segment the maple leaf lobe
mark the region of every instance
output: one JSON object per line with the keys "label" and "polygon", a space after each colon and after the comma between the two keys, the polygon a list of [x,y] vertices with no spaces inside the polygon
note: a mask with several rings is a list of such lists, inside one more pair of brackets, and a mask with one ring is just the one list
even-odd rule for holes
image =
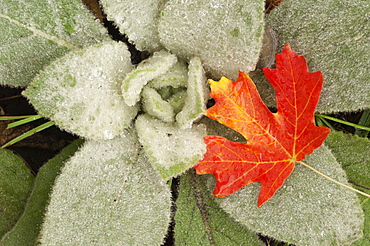
{"label": "maple leaf lobe", "polygon": [[247,144],[237,143],[218,136],[206,136],[204,139],[207,145],[207,151],[203,159],[194,166],[198,174],[213,174],[217,181],[214,193],[216,197],[226,196],[231,194],[248,184],[259,181],[261,187],[258,199],[258,207],[270,199],[281,186],[294,169],[295,161],[300,161],[322,144],[331,129],[324,127],[318,127],[314,125],[314,112],[319,99],[323,81],[321,72],[310,73],[304,57],[299,56],[286,45],[281,53],[276,56],[276,69],[264,69],[264,73],[276,91],[277,113],[272,113],[263,102],[252,80],[244,72],[239,72],[238,80],[232,81],[224,77],[218,82],[210,80],[211,91],[210,96],[215,99],[215,105],[207,110],[205,115],[241,133],[247,139]]}

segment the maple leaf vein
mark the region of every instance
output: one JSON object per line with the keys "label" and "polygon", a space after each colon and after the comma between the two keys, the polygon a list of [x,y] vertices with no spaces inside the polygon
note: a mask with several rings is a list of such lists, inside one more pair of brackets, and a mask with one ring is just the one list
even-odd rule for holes
{"label": "maple leaf vein", "polygon": [[221,137],[213,136],[204,137],[207,145],[207,151],[203,159],[194,167],[198,174],[209,173],[215,175],[217,182],[214,192],[215,196],[228,196],[249,183],[260,182],[261,186],[258,202],[259,207],[274,195],[294,169],[295,162],[304,159],[306,154],[310,154],[321,145],[330,130],[314,126],[314,111],[318,101],[322,85],[322,77],[321,72],[310,73],[304,58],[299,56],[286,45],[281,53],[276,56],[276,69],[263,68],[264,73],[276,91],[277,113],[272,113],[263,102],[252,80],[244,73],[240,71],[238,80],[232,81],[224,77],[219,81],[210,81],[211,87],[211,97],[215,99],[215,105],[207,110],[205,115],[238,132],[247,140],[246,144],[234,142]]}

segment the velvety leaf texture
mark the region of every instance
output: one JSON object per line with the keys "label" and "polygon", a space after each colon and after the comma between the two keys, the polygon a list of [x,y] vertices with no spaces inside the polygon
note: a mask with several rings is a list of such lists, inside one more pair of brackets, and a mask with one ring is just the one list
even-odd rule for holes
{"label": "velvety leaf texture", "polygon": [[0,2],[0,84],[4,85],[19,86],[25,86],[29,84],[34,76],[36,75],[51,62],[71,51],[75,50],[101,42],[110,40],[105,28],[96,21],[92,15],[79,0],[8,0]]}
{"label": "velvety leaf texture", "polygon": [[119,83],[125,78],[126,73],[130,72],[133,67],[130,61],[130,54],[125,44],[111,41],[106,43],[90,46],[78,51],[71,53],[55,61],[36,77],[27,89],[23,92],[38,111],[38,113],[53,120],[61,128],[87,138],[96,139],[111,139],[120,134],[123,130],[131,124],[132,119],[137,115],[138,106],[129,106],[124,102],[121,92]]}
{"label": "velvety leaf texture", "polygon": [[195,56],[200,58],[206,71],[214,78],[219,78],[223,75],[235,79],[239,69],[248,72],[255,69],[262,45],[262,40],[264,28],[264,1],[260,0],[226,0],[220,1],[198,0],[168,0],[161,11],[158,26],[158,32],[160,41],[165,47],[178,56],[187,60]]}
{"label": "velvety leaf texture", "polygon": [[41,167],[35,180],[32,192],[27,202],[24,212],[16,224],[0,241],[0,246],[22,245],[27,246],[37,245],[38,235],[40,231],[43,220],[46,207],[49,201],[49,196],[52,190],[55,179],[64,165],[65,161],[75,153],[80,145],[83,143],[83,139],[78,139],[68,146],[59,154],[50,160]]}
{"label": "velvety leaf texture", "polygon": [[162,46],[159,41],[157,26],[159,15],[159,11],[166,0],[134,0],[136,1],[128,0],[102,0],[100,2],[104,9],[104,12],[108,15],[108,19],[114,22],[122,33],[126,33],[130,40],[130,41],[134,43],[137,49],[142,50],[146,50],[152,52],[160,50]]}
{"label": "velvety leaf texture", "polygon": [[307,154],[311,154],[324,141],[330,130],[324,127],[315,127],[314,122],[314,113],[322,87],[323,81],[321,72],[309,73],[304,57],[298,56],[287,44],[282,52],[276,56],[276,69],[264,69],[265,75],[276,91],[277,113],[272,113],[262,101],[252,80],[241,71],[236,82],[223,77],[219,82],[210,81],[212,91],[210,95],[217,103],[207,111],[205,115],[241,133],[247,140],[247,144],[233,142],[218,136],[208,136],[204,138],[207,145],[207,152],[202,160],[194,167],[198,174],[209,173],[215,175],[217,182],[214,192],[217,197],[230,195],[245,185],[255,182],[260,182],[261,188],[258,200],[258,207],[274,195],[294,169],[295,162],[303,160]]}
{"label": "velvety leaf texture", "polygon": [[[370,88],[369,84],[370,76],[369,56],[370,50],[370,29],[369,20],[370,6],[369,1],[359,0],[344,1],[330,0],[319,0],[314,2],[310,0],[285,0],[266,17],[266,24],[275,30],[278,36],[278,47],[282,47],[286,43],[290,43],[292,48],[299,54],[304,55],[308,62],[310,69],[322,71],[325,76],[325,82],[317,111],[329,113],[333,112],[352,111],[370,107]],[[267,96],[267,92],[262,95]]]}
{"label": "velvety leaf texture", "polygon": [[111,140],[86,141],[84,145],[65,165],[55,183],[45,217],[41,232],[41,245],[55,246],[72,245],[160,245],[167,231],[171,210],[170,191],[158,174],[151,166],[145,155],[140,151],[136,133],[131,129],[125,129],[121,137],[117,137]]}
{"label": "velvety leaf texture", "polygon": [[[370,181],[369,177],[370,169],[370,140],[366,138],[362,138],[349,134],[345,134],[342,132],[338,132],[333,131],[329,135],[324,144],[328,146],[333,154],[346,172],[350,181],[355,188],[360,190],[369,194]],[[362,207],[365,217],[364,229],[363,227],[364,236],[351,245],[354,246],[370,245],[370,199],[364,196],[359,195]]]}
{"label": "velvety leaf texture", "polygon": [[176,201],[177,210],[175,216],[176,226],[175,224],[176,245],[207,246],[205,245],[224,246],[259,246],[263,245],[255,232],[249,230],[243,225],[237,222],[232,218],[223,210],[219,206],[214,199],[211,199],[210,192],[205,185],[202,176],[195,175],[194,169],[193,169],[181,176],[179,191],[179,196]]}
{"label": "velvety leaf texture", "polygon": [[9,150],[0,149],[0,238],[13,227],[22,213],[27,202],[27,199],[30,194],[34,180],[33,176],[21,159]]}
{"label": "velvety leaf texture", "polygon": [[[318,175],[311,170],[301,165],[297,165],[294,171],[272,198],[261,207],[256,207],[255,202],[260,186],[257,182],[246,186],[229,196],[214,199],[224,210],[239,222],[245,225],[250,229],[296,246],[322,246],[347,245],[363,236],[364,216],[359,201],[355,193]],[[304,162],[318,170],[343,183],[348,185],[346,174],[326,145],[322,145],[306,158]],[[205,178],[212,175],[201,175]],[[214,181],[208,186],[213,187]]]}

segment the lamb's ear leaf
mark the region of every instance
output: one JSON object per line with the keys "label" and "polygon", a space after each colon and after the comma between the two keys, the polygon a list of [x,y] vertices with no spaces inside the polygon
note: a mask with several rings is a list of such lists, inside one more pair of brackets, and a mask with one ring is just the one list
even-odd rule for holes
{"label": "lamb's ear leaf", "polygon": [[13,227],[23,212],[32,188],[34,177],[21,159],[9,150],[4,149],[0,149],[0,216],[0,238]]}
{"label": "lamb's ear leaf", "polygon": [[[285,0],[266,17],[267,25],[273,28],[277,34],[280,48],[287,43],[300,55],[304,55],[312,72],[319,70],[323,73],[324,77],[323,89],[317,110],[321,112],[333,112],[354,111],[370,107],[370,86],[368,86],[370,79],[369,55],[370,51],[370,38],[369,19],[370,5],[361,0],[345,1],[339,2],[335,0],[319,1],[314,4],[309,0],[296,1],[292,0]],[[271,95],[271,91],[260,91],[264,97]],[[271,100],[269,105],[274,105]]]}
{"label": "lamb's ear leaf", "polygon": [[186,97],[184,101],[184,105],[182,109],[176,116],[176,120],[181,128],[191,128],[194,121],[199,120],[203,115],[206,109],[206,104],[209,97],[209,88],[207,82],[206,76],[200,58],[194,56],[189,62],[189,66],[187,88],[187,92]]}
{"label": "lamb's ear leaf", "polygon": [[54,60],[73,50],[79,49],[85,46],[89,46],[105,40],[109,40],[106,29],[95,20],[93,16],[79,0],[33,0],[25,1],[15,0],[1,2],[0,13],[0,45],[1,49],[0,56],[0,84],[4,84],[14,86],[25,86],[29,84],[34,76],[47,65]]}
{"label": "lamb's ear leaf", "polygon": [[145,85],[151,80],[163,75],[169,71],[177,61],[176,56],[164,50],[160,50],[162,51],[155,52],[152,56],[147,59],[142,61],[136,68],[126,75],[122,82],[122,95],[126,103],[131,106],[136,104],[140,99],[140,94]]}
{"label": "lamb's ear leaf", "polygon": [[137,49],[152,52],[159,50],[163,47],[159,40],[157,26],[159,14],[159,10],[166,0],[134,0],[136,1],[128,0],[102,0],[100,1],[109,20],[113,21],[117,26],[121,32],[127,34],[130,41],[134,43]]}
{"label": "lamb's ear leaf", "polygon": [[83,49],[66,55],[53,63],[37,76],[28,88],[23,92],[40,114],[51,119],[61,128],[87,138],[98,139],[111,139],[121,133],[124,128],[129,126],[136,115],[138,110],[138,106],[128,106],[122,98],[120,85],[127,72],[131,71],[133,67],[131,63],[130,56],[125,43],[109,42],[88,47]]}
{"label": "lamb's ear leaf", "polygon": [[149,81],[148,85],[156,89],[160,89],[161,88],[170,86],[174,88],[182,87],[186,87],[187,85],[188,72],[188,68],[186,64],[181,60],[176,63],[169,69],[167,73],[163,74],[163,75],[153,79],[153,80]]}
{"label": "lamb's ear leaf", "polygon": [[191,128],[183,129],[179,127],[176,123],[166,123],[160,120],[146,114],[138,116],[135,124],[138,133],[139,139],[151,163],[159,172],[164,180],[180,174],[198,162],[206,151],[206,146],[203,139],[203,137],[207,134],[203,125],[195,125]]}
{"label": "lamb's ear leaf", "polygon": [[206,71],[211,73],[213,77],[219,79],[222,75],[231,79],[237,79],[238,73],[238,69],[247,72],[254,70],[258,60],[262,45],[262,41],[264,29],[264,7],[265,1],[261,0],[235,0],[213,1],[204,0],[192,1],[173,0],[167,1],[162,11],[161,10],[158,30],[161,43],[172,52],[182,58],[188,59],[195,56],[200,58]]}
{"label": "lamb's ear leaf", "polygon": [[[370,192],[370,181],[369,177],[370,169],[370,141],[366,138],[361,138],[350,134],[346,134],[339,132],[332,131],[329,135],[325,142],[325,144],[331,151],[346,172],[350,183],[357,189],[359,189],[369,194]],[[370,245],[370,199],[360,195],[359,196],[365,216],[364,231],[364,237],[350,245],[355,246]]]}
{"label": "lamb's ear leaf", "polygon": [[[260,186],[257,182],[244,187],[230,196],[215,199],[226,212],[252,230],[288,243],[310,245],[346,245],[362,237],[363,231],[364,215],[357,196],[354,192],[336,184],[318,175],[302,165],[297,164],[291,175],[271,199],[260,207],[255,206]],[[333,178],[343,183],[347,183],[346,174],[328,148],[323,145],[315,150],[315,152],[307,157],[304,162]]]}
{"label": "lamb's ear leaf", "polygon": [[110,140],[87,140],[84,145],[65,165],[55,183],[42,227],[40,240],[42,245],[58,245],[62,242],[66,245],[76,244],[85,245],[140,245],[144,242],[149,245],[160,245],[166,233],[170,219],[171,195],[167,184],[163,182],[159,175],[146,159],[146,156],[141,153],[136,133],[130,128],[124,130],[123,135]]}
{"label": "lamb's ear leaf", "polygon": [[176,244],[181,245],[197,245],[201,246],[206,245],[228,245],[232,246],[247,245],[251,246],[264,245],[258,239],[256,233],[249,230],[243,225],[237,222],[224,211],[219,206],[211,197],[212,195],[203,182],[204,177],[195,175],[195,170],[191,169],[180,177],[179,195],[176,201],[176,205],[177,209],[175,217],[176,224],[175,226]]}
{"label": "lamb's ear leaf", "polygon": [[78,139],[62,150],[63,151],[41,167],[36,177],[32,192],[29,198],[23,214],[14,228],[5,235],[0,242],[0,246],[13,245],[36,245],[47,204],[49,200],[49,196],[56,177],[59,173],[66,160],[77,151],[78,147],[83,143],[83,139]]}
{"label": "lamb's ear leaf", "polygon": [[162,98],[160,94],[154,89],[148,86],[149,87],[144,87],[144,88],[141,94],[142,98],[142,110],[150,115],[158,118],[165,122],[174,122],[174,110],[171,104]]}

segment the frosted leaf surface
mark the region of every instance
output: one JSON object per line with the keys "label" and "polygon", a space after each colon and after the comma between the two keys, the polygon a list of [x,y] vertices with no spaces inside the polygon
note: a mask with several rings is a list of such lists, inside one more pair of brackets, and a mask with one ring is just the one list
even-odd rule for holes
{"label": "frosted leaf surface", "polygon": [[189,65],[188,79],[187,88],[187,97],[186,95],[184,106],[180,112],[176,116],[176,120],[181,128],[190,128],[194,122],[202,116],[206,109],[206,104],[208,97],[209,91],[207,83],[207,79],[200,60],[198,57],[195,57],[190,60]]}
{"label": "frosted leaf surface", "polygon": [[111,42],[89,47],[77,52],[69,54],[58,60],[46,68],[45,71],[38,75],[24,93],[41,115],[51,118],[60,127],[84,137],[96,139],[112,139],[114,136],[119,135],[123,128],[129,126],[132,120],[136,115],[138,110],[137,106],[129,107],[123,100],[121,94],[120,83],[128,72],[132,70],[130,55],[125,44],[121,43]]}
{"label": "frosted leaf surface", "polygon": [[256,233],[252,232],[229,216],[219,206],[211,197],[211,192],[207,189],[200,176],[196,176],[194,171],[191,168],[187,173],[183,174],[180,181],[179,195],[176,201],[177,208],[175,218],[176,223],[175,227],[176,245],[206,246],[204,245],[251,246],[264,245],[258,239]]}
{"label": "frosted leaf surface", "polygon": [[140,99],[140,94],[144,86],[151,80],[157,77],[166,73],[177,61],[176,56],[167,52],[163,50],[154,53],[153,56],[143,61],[138,65],[136,69],[127,74],[122,83],[122,94],[126,103],[130,106],[135,105]]}
{"label": "frosted leaf surface", "polygon": [[45,218],[41,234],[41,245],[55,246],[66,245],[140,245],[144,242],[148,245],[161,245],[167,230],[170,219],[170,209],[171,203],[170,190],[150,164],[139,151],[136,133],[131,130],[125,130],[121,137],[110,140],[90,140],[67,162],[55,184]]}
{"label": "frosted leaf surface", "polygon": [[369,19],[370,5],[361,0],[345,1],[325,0],[315,1],[315,5],[309,0],[295,1],[291,0],[285,0],[268,15],[266,21],[277,33],[280,47],[289,42],[293,50],[307,59],[310,71],[322,71],[324,78],[323,89],[317,110],[323,112],[355,111],[362,108],[370,108],[370,66],[369,62],[370,46],[370,32]]}
{"label": "frosted leaf surface", "polygon": [[[46,207],[49,201],[49,196],[56,177],[60,172],[61,169],[68,158],[76,152],[79,146],[83,143],[83,139],[78,139],[62,150],[62,152],[57,155],[46,163],[40,168],[35,180],[32,192],[28,200],[23,214],[16,224],[0,241],[0,246],[25,245],[37,245],[38,238],[43,220]],[[32,187],[30,184],[27,189]],[[25,168],[28,174],[30,172]],[[17,180],[18,185],[21,184]],[[17,193],[18,196],[21,193]]]}
{"label": "frosted leaf surface", "polygon": [[150,52],[161,49],[162,46],[159,41],[157,26],[159,14],[165,0],[134,0],[136,1],[128,0],[102,0],[101,3],[109,19],[115,22],[121,32],[127,34],[130,41],[134,43],[137,49],[142,50],[146,50]]}
{"label": "frosted leaf surface", "polygon": [[19,0],[13,0],[11,1],[2,1],[0,5],[0,84],[4,84],[16,86],[23,86],[28,85],[36,74],[52,61],[72,50],[80,49],[81,47],[93,45],[104,40],[109,40],[106,29],[96,21],[92,15],[79,0],[31,0],[27,1]]}
{"label": "frosted leaf surface", "polygon": [[163,179],[167,179],[183,172],[190,167],[196,164],[199,159],[201,159],[206,151],[206,146],[202,138],[207,134],[203,126],[199,126],[188,129],[181,129],[175,124],[165,123],[148,115],[140,115],[137,119],[135,123],[138,134],[140,143],[144,146],[144,149],[151,163],[160,173]]}
{"label": "frosted leaf surface", "polygon": [[158,118],[165,122],[173,122],[174,120],[174,112],[173,108],[170,103],[162,99],[161,95],[154,89],[149,87],[145,87],[143,90],[142,95],[142,106],[144,111],[150,115]]}
{"label": "frosted leaf surface", "polygon": [[[315,246],[326,245],[346,245],[362,236],[363,220],[363,212],[355,193],[332,182],[320,176],[307,168],[298,164],[291,175],[285,182],[283,187],[279,189],[273,197],[261,207],[257,207],[256,202],[259,191],[259,184],[255,183],[248,185],[228,197],[215,199],[222,208],[238,221],[252,230],[295,245],[311,245]],[[303,161],[316,169],[341,182],[347,184],[345,173],[327,147],[321,146]]]}
{"label": "frosted leaf surface", "polygon": [[0,220],[0,238],[14,226],[19,218],[22,214],[28,198],[32,190],[34,177],[21,159],[9,150],[4,149],[0,149],[0,209],[1,213]]}
{"label": "frosted leaf surface", "polygon": [[370,143],[369,139],[363,138],[358,137],[351,134],[345,134],[342,132],[338,132],[332,131],[329,135],[325,143],[331,150],[338,161],[343,167],[346,170],[349,180],[361,180],[360,184],[365,186],[370,187],[370,181],[369,177],[370,169]]}
{"label": "frosted leaf surface", "polygon": [[205,70],[210,72],[215,79],[225,76],[231,79],[236,79],[239,70],[246,72],[253,71],[258,60],[261,47],[264,25],[264,1],[260,0],[226,0],[222,1],[218,0],[192,0],[188,1],[176,0],[169,0],[162,11],[158,28],[160,39],[164,46],[171,51],[184,59],[189,59],[194,56],[200,57],[203,63]]}
{"label": "frosted leaf surface", "polygon": [[[364,187],[370,187],[370,181],[369,177],[370,169],[370,140],[366,138],[362,138],[349,134],[345,134],[341,132],[336,132],[332,131],[326,140],[325,143],[331,150],[333,154],[346,172],[348,176],[348,178],[352,183],[355,188],[369,194],[369,189],[365,189]],[[361,203],[365,214],[364,233],[364,237],[350,245],[352,246],[357,246],[370,245],[370,202],[368,198],[362,195],[358,195],[362,203]]]}
{"label": "frosted leaf surface", "polygon": [[156,90],[161,96],[164,100],[168,100],[169,96],[170,98],[171,96],[174,92],[173,93],[174,88],[170,86],[166,86],[168,87],[164,87],[156,89]]}
{"label": "frosted leaf surface", "polygon": [[154,88],[162,88],[167,86],[171,86],[175,88],[182,86],[186,86],[187,84],[188,73],[188,69],[185,63],[181,61],[179,61],[172,67],[171,67],[167,73],[152,80],[148,83],[148,85]]}
{"label": "frosted leaf surface", "polygon": [[185,103],[185,101],[187,96],[187,92],[184,88],[184,90],[181,90],[173,94],[168,100],[168,101],[173,108],[175,114],[179,113],[182,109]]}

